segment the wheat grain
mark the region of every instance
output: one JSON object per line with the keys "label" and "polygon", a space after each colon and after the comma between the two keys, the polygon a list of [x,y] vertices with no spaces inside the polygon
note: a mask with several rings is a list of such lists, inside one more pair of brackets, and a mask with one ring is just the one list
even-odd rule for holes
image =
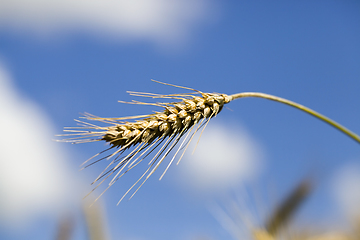
{"label": "wheat grain", "polygon": [[[203,126],[203,131],[209,122],[211,118],[215,117],[222,109],[224,105],[233,100],[246,97],[259,97],[289,105],[305,112],[327,123],[336,128],[356,141],[360,144],[360,137],[346,128],[332,120],[306,107],[291,101],[264,93],[248,92],[230,95],[215,93],[206,93],[190,88],[154,81],[159,83],[192,91],[190,93],[174,94],[167,95],[150,93],[135,92],[129,91],[130,95],[149,98],[170,100],[175,102],[166,102],[148,103],[136,101],[122,103],[148,105],[164,108],[163,111],[150,114],[117,118],[105,118],[99,117],[86,113],[84,115],[85,121],[76,120],[81,126],[64,129],[70,134],[63,134],[68,138],[61,141],[76,143],[83,143],[100,141],[104,141],[109,144],[109,148],[95,155],[83,163],[85,168],[104,159],[111,160],[105,169],[95,180],[92,184],[98,183],[93,191],[112,175],[108,186],[99,197],[122,176],[154,152],[154,156],[150,160],[148,168],[123,196],[119,202],[143,179],[143,181],[130,197],[131,198],[155,171],[180,141],[182,138],[182,141],[160,178],[162,178],[182,148],[183,152],[179,158],[178,163],[183,157],[185,152],[193,138],[195,133]],[[96,121],[108,125],[103,127],[95,124],[89,123],[89,121]],[[94,161],[99,156],[113,149],[117,150]]]}
{"label": "wheat grain", "polygon": [[[182,142],[160,178],[161,179],[179,152],[181,148],[187,149],[195,133],[199,130],[201,126],[206,126],[210,119],[216,116],[222,109],[225,103],[230,102],[230,98],[227,94],[209,93],[204,93],[193,89],[177,86],[175,86],[193,91],[191,93],[164,95],[160,94],[133,92],[129,92],[131,95],[161,99],[169,99],[178,100],[174,102],[148,103],[134,101],[129,104],[151,105],[164,108],[162,112],[156,112],[153,114],[116,118],[101,118],[87,113],[83,115],[87,121],[76,120],[82,126],[78,127],[68,128],[64,131],[72,132],[64,136],[71,137],[64,141],[75,143],[82,143],[98,141],[106,141],[110,146],[103,153],[111,149],[117,149],[112,153],[107,155],[90,163],[88,162],[101,154],[97,154],[83,163],[85,168],[95,163],[105,159],[113,159],[101,174],[95,180],[92,184],[98,183],[94,190],[107,179],[112,176],[108,187],[105,191],[119,179],[124,174],[134,167],[147,157],[156,149],[158,149],[154,156],[150,160],[148,169],[145,172],[138,180],[122,197],[119,202],[138,184],[141,179],[145,178],[137,189],[130,198],[134,195],[141,186],[155,171],[183,137]],[[96,121],[108,124],[105,128],[88,122],[89,121]],[[178,161],[183,157],[183,153]]]}

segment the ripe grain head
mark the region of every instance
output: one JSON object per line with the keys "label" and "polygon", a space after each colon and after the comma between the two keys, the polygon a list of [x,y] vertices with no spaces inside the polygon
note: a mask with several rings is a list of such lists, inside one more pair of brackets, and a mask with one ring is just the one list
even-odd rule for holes
{"label": "ripe grain head", "polygon": [[[85,168],[95,163],[106,159],[110,161],[107,166],[95,180],[92,184],[97,184],[94,190],[111,177],[108,186],[100,196],[122,176],[131,169],[148,157],[150,158],[149,166],[146,170],[135,183],[123,196],[119,202],[136,186],[139,185],[130,198],[133,196],[142,185],[156,170],[168,155],[174,150],[175,152],[160,178],[161,179],[180,151],[183,150],[182,154],[179,158],[178,162],[180,161],[189,145],[194,135],[201,127],[205,127],[211,118],[215,117],[222,109],[225,104],[231,101],[231,97],[225,94],[211,93],[204,93],[200,91],[189,88],[166,84],[168,85],[190,90],[190,93],[172,94],[167,95],[150,93],[134,92],[129,92],[130,95],[157,99],[168,100],[168,102],[147,103],[137,101],[125,102],[131,104],[150,105],[164,109],[151,114],[114,118],[104,118],[85,113],[82,120],[76,120],[80,126],[65,129],[69,134],[61,135],[68,137],[62,141],[74,143],[83,143],[101,141],[107,142],[110,146],[100,153],[95,155],[83,163]],[[179,143],[179,146],[176,151],[174,149]],[[94,121],[99,123],[97,124],[89,123]]]}
{"label": "ripe grain head", "polygon": [[[222,109],[225,104],[236,99],[248,97],[256,97],[278,102],[288,105],[302,111],[315,117],[337,129],[360,144],[360,136],[329,118],[309,108],[302,105],[286,99],[267,94],[255,92],[246,92],[230,95],[215,93],[206,93],[190,88],[178,86],[170,84],[162,83],[163,84],[192,91],[190,93],[172,94],[167,95],[150,93],[134,92],[129,92],[131,95],[156,99],[165,99],[169,102],[164,102],[148,103],[136,101],[128,102],[130,104],[150,105],[163,108],[162,111],[151,114],[114,118],[105,118],[99,117],[86,113],[84,116],[85,120],[75,120],[81,125],[77,127],[64,130],[71,133],[61,136],[66,136],[65,142],[80,143],[103,141],[109,143],[109,148],[95,155],[91,158],[84,162],[85,168],[97,162],[107,159],[111,161],[101,174],[96,178],[93,184],[98,183],[94,190],[112,175],[112,178],[107,189],[122,176],[154,152],[154,156],[150,160],[148,169],[144,173],[128,191],[124,195],[120,200],[144,178],[140,186],[149,178],[180,141],[183,138],[178,148],[160,178],[161,179],[181,149],[185,149],[179,159],[180,161],[189,145],[195,133],[203,126],[205,128],[211,118],[215,117]],[[89,123],[95,121],[106,125],[102,127],[98,124]],[[115,150],[113,153],[105,154],[110,150]],[[106,155],[98,159],[95,159],[101,155]]]}

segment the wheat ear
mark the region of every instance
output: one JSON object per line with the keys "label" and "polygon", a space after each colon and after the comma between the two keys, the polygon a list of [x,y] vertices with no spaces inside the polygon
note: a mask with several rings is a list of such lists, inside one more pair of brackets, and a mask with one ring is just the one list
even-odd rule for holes
{"label": "wheat ear", "polygon": [[[224,105],[235,99],[247,97],[259,97],[287,104],[301,110],[314,116],[338,129],[360,143],[360,137],[346,128],[326,117],[312,110],[294,102],[263,93],[242,93],[230,95],[215,93],[206,93],[190,88],[160,82],[152,80],[159,83],[192,91],[190,93],[172,94],[167,95],[150,93],[134,92],[129,92],[130,95],[158,99],[165,99],[172,102],[166,102],[148,103],[136,101],[128,102],[132,104],[149,105],[163,108],[163,111],[150,114],[116,118],[104,118],[85,113],[83,118],[88,121],[76,120],[81,125],[78,127],[66,128],[64,131],[71,133],[62,135],[68,138],[61,141],[76,143],[84,143],[89,142],[104,141],[109,144],[109,148],[95,155],[83,163],[84,168],[105,159],[111,161],[104,170],[95,180],[92,184],[98,183],[93,191],[112,175],[108,186],[100,196],[122,176],[145,159],[151,154],[154,154],[149,162],[149,166],[142,176],[137,180],[123,196],[119,202],[138,184],[140,185],[131,196],[132,197],[144,183],[157,169],[179,142],[181,142],[178,148],[160,178],[161,179],[180,151],[184,149],[178,161],[178,164],[193,138],[195,133],[202,127],[206,127],[211,118],[215,117],[222,109]],[[108,125],[104,127],[87,122],[89,121],[96,121]],[[106,154],[109,150],[116,149],[114,152]],[[101,155],[106,155],[98,159],[95,158]],[[143,182],[139,184],[142,178]]]}
{"label": "wheat ear", "polygon": [[266,224],[266,229],[268,233],[272,236],[276,237],[280,231],[281,227],[287,224],[291,218],[295,213],[298,209],[300,205],[304,202],[311,192],[313,185],[312,179],[307,178],[302,181],[296,187],[287,197],[275,210],[268,220]]}

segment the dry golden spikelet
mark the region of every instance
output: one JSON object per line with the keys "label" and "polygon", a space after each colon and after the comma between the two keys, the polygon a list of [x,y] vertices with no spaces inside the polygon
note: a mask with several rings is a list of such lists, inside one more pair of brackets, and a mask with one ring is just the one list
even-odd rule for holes
{"label": "dry golden spikelet", "polygon": [[[86,143],[91,142],[104,141],[109,144],[109,148],[95,155],[83,163],[84,168],[105,159],[111,161],[108,165],[92,184],[98,183],[93,191],[112,175],[109,185],[99,197],[122,176],[131,169],[141,162],[153,152],[155,155],[151,158],[148,168],[135,183],[123,196],[119,202],[144,178],[143,182],[140,185],[133,193],[130,198],[135,194],[142,185],[154,172],[180,141],[180,144],[165,170],[159,179],[161,179],[180,151],[184,149],[178,161],[180,161],[193,138],[194,134],[202,127],[206,127],[211,118],[215,117],[222,109],[224,105],[235,99],[247,97],[257,97],[279,102],[286,104],[306,112],[322,120],[338,129],[360,143],[360,137],[350,131],[339,124],[312,110],[303,106],[288,100],[263,93],[249,92],[241,93],[230,95],[215,93],[206,93],[190,88],[160,82],[153,80],[155,82],[192,91],[190,93],[174,94],[160,94],[136,92],[129,91],[130,95],[158,99],[165,99],[174,102],[166,102],[148,103],[136,101],[128,102],[130,104],[149,105],[163,108],[163,111],[150,114],[116,118],[108,118],[98,117],[87,113],[83,114],[86,121],[76,120],[80,126],[67,128],[63,131],[69,132],[69,134],[62,134],[68,138],[60,141],[75,143]],[[108,125],[104,127],[90,123],[88,121],[95,121]],[[111,149],[117,149],[112,153],[105,154]],[[95,159],[101,155],[106,155],[98,159]]]}

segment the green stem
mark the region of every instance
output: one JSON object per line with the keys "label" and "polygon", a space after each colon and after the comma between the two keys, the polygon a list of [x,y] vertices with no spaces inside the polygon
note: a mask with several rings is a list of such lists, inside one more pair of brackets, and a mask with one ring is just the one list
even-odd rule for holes
{"label": "green stem", "polygon": [[245,93],[241,93],[230,95],[231,99],[232,100],[240,98],[251,97],[255,97],[262,98],[282,103],[289,105],[305,112],[327,123],[350,137],[359,143],[360,143],[360,136],[359,136],[351,131],[340,124],[321,114],[313,110],[302,105],[286,99],[267,94],[255,92],[243,92]]}

